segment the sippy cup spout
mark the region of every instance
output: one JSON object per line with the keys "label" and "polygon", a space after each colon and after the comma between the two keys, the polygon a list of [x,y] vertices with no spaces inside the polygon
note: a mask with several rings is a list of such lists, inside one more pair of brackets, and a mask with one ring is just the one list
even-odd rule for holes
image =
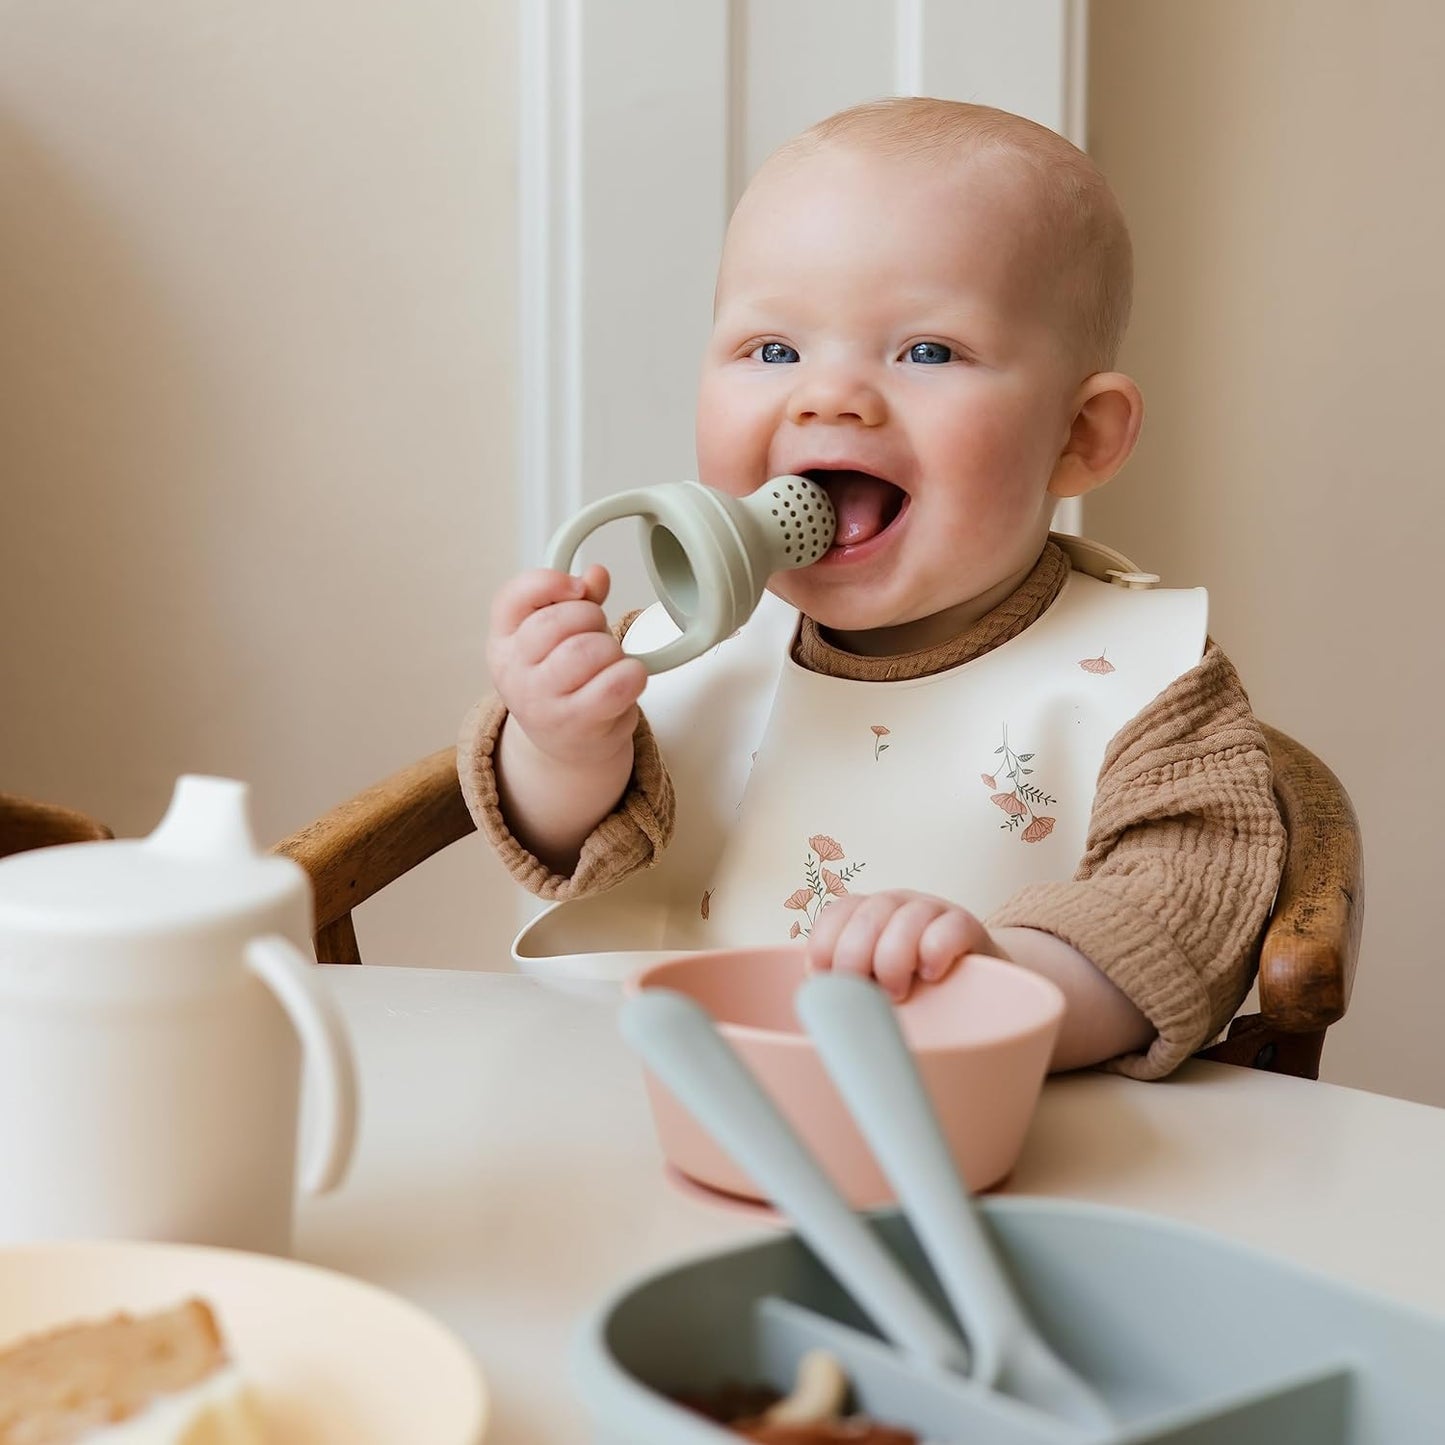
{"label": "sippy cup spout", "polygon": [[258,852],[249,820],[249,785],[235,780],[197,775],[184,775],[179,777],[166,813],[143,846],[172,855],[215,860],[253,858]]}

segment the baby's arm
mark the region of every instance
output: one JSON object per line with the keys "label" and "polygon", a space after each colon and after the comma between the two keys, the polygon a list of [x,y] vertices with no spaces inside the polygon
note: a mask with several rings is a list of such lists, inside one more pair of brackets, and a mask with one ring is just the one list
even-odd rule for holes
{"label": "baby's arm", "polygon": [[808,967],[872,976],[898,1000],[908,997],[916,976],[925,985],[939,980],[973,953],[999,957],[1050,979],[1065,995],[1065,1016],[1050,1065],[1056,1071],[1083,1067],[1147,1047],[1155,1030],[1144,1014],[1081,953],[1057,937],[1032,928],[1016,927],[989,930],[972,913],[943,899],[900,889],[865,895],[847,895],[821,912],[808,943]]}
{"label": "baby's arm", "polygon": [[1151,1020],[1155,1035],[1143,1053],[1126,1053],[1110,1066],[1139,1078],[1162,1078],[1219,1033],[1249,989],[1255,949],[1277,887],[1287,842],[1272,791],[1269,749],[1237,676],[1224,653],[1211,642],[1200,664],[1170,685],[1111,740],[1101,769],[1090,824],[1087,851],[1072,881],[1028,886],[989,917],[989,928],[998,936],[1020,928],[1055,935],[1081,953]]}
{"label": "baby's arm", "polygon": [[625,655],[601,611],[610,585],[605,568],[593,566],[580,578],[549,570],[530,571],[503,587],[493,606],[487,656],[497,691],[508,711],[493,756],[499,807],[515,839],[554,872],[571,873],[585,840],[622,799],[633,771],[639,699],[647,678],[642,663]]}
{"label": "baby's arm", "polygon": [[1071,881],[1027,886],[983,923],[958,905],[920,895],[888,894],[840,898],[823,911],[809,941],[809,965],[872,974],[897,997],[905,996],[915,974],[924,981],[938,978],[969,953],[992,953],[1049,977],[1064,990],[1069,1008],[1051,1067],[1060,1070],[1108,1060],[1113,1068],[1140,1078],[1161,1078],[1221,1031],[1249,988],[1254,950],[1277,887],[1287,841],[1273,796],[1267,744],[1234,669],[1212,642],[1200,664],[1170,685],[1112,739],[1100,773],[1085,856]]}
{"label": "baby's arm", "polygon": [[1066,1003],[1064,1019],[1050,1064],[1051,1071],[1062,1071],[1090,1066],[1127,1054],[1143,1052],[1155,1036],[1155,1028],[1143,1012],[1084,955],[1055,935],[1033,928],[1009,927],[990,930],[1002,957],[1049,979],[1063,991]]}

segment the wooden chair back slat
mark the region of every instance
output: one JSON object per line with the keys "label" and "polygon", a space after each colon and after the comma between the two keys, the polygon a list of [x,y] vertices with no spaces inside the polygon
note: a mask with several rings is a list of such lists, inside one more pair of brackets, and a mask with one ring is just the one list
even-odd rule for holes
{"label": "wooden chair back slat", "polygon": [[114,837],[109,828],[84,814],[59,805],[37,802],[7,793],[0,793],[0,857],[33,849],[78,842],[97,841]]}
{"label": "wooden chair back slat", "polygon": [[475,830],[459,787],[454,748],[438,751],[345,802],[275,846],[274,851],[295,859],[310,875],[315,893],[315,939],[319,961],[358,964],[361,960],[351,919],[351,910],[437,852]]}

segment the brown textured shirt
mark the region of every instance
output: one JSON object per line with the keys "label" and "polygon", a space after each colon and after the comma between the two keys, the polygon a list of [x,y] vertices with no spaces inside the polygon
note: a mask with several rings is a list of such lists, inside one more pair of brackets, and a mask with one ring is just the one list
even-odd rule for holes
{"label": "brown textured shirt", "polygon": [[[1138,1078],[1161,1078],[1219,1033],[1249,990],[1255,946],[1272,904],[1284,858],[1285,834],[1273,796],[1268,749],[1237,674],[1221,650],[1211,641],[1200,663],[1168,686],[1110,740],[1098,777],[1084,856],[1071,881],[1027,886],[985,921],[989,927],[1023,926],[1054,934],[1086,956],[1132,1000],[1158,1031],[1147,1052],[1114,1060],[1110,1067]],[[464,725],[459,750],[459,775],[472,815],[514,877],[535,895],[565,900],[601,892],[656,861],[671,836],[676,817],[671,782],[645,719],[637,725],[634,773],[625,797],[588,837],[571,876],[555,875],[513,837],[500,810],[492,757],[506,714],[499,701],[475,708]],[[1049,542],[1029,576],[1010,597],[954,639],[924,651],[879,658],[850,654],[831,643],[813,621],[804,617],[794,648],[794,658],[810,671],[873,682],[917,678],[960,665],[1018,635],[1050,607],[1067,578],[1070,563],[1057,545]]]}

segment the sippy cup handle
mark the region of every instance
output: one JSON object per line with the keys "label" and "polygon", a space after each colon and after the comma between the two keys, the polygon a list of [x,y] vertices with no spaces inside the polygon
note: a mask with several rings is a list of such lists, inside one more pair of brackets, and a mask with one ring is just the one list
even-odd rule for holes
{"label": "sippy cup handle", "polygon": [[771,574],[816,562],[832,543],[835,521],[832,505],[819,484],[802,477],[782,475],[746,497],[733,497],[692,481],[635,489],[599,500],[578,513],[556,533],[548,549],[547,566],[569,572],[577,550],[588,535],[609,522],[629,516],[642,518],[646,534],[645,561],[659,599],[680,631],[679,637],[637,657],[653,675],[695,658],[736,632],[752,614]]}
{"label": "sippy cup handle", "polygon": [[244,952],[248,966],[267,984],[285,1010],[302,1042],[306,1061],[316,1084],[320,1132],[303,1172],[302,1187],[310,1196],[328,1192],[340,1184],[350,1162],[356,1136],[357,1092],[354,1061],[345,1027],[329,992],[320,984],[314,965],[287,939],[276,934],[252,940]]}

